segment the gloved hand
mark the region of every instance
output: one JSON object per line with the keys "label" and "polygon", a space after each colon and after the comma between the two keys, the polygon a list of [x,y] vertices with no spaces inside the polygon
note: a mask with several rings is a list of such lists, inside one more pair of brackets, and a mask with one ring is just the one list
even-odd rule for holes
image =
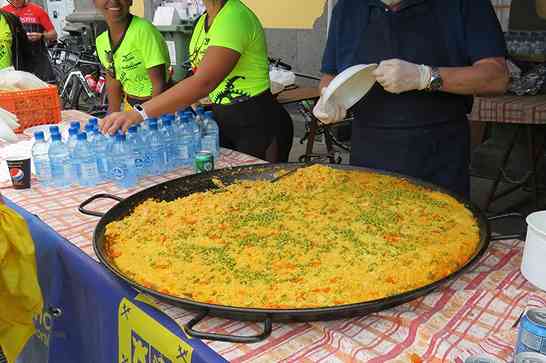
{"label": "gloved hand", "polygon": [[315,117],[325,124],[333,123],[338,122],[342,120],[346,117],[347,111],[343,106],[339,105],[329,102],[324,101],[323,95],[326,88],[321,89],[321,96],[314,108],[313,113]]}
{"label": "gloved hand", "polygon": [[423,90],[427,88],[431,77],[431,71],[430,67],[415,64],[400,60],[401,59],[392,59],[390,60],[382,61],[377,68],[372,74],[376,77],[376,79],[383,87],[388,92],[397,94],[414,90]]}

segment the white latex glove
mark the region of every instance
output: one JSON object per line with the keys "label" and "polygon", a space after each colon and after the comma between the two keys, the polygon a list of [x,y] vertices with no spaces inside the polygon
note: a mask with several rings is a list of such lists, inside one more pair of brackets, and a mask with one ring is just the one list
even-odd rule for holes
{"label": "white latex glove", "polygon": [[386,91],[397,94],[414,90],[423,90],[427,88],[430,81],[431,73],[430,67],[415,64],[400,60],[401,59],[392,59],[390,60],[382,61],[377,68],[372,74],[376,77],[376,79]]}
{"label": "white latex glove", "polygon": [[346,118],[347,110],[343,106],[335,104],[331,102],[325,102],[323,95],[326,88],[321,89],[321,96],[318,101],[313,110],[313,113],[315,117],[325,124],[333,123],[338,122]]}

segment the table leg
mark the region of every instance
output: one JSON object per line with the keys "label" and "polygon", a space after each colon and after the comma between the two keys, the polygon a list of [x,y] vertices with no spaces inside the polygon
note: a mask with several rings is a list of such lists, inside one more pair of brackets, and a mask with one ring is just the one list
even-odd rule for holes
{"label": "table leg", "polygon": [[313,153],[314,143],[318,127],[318,123],[317,119],[313,116],[310,117],[310,122],[309,133],[307,139],[306,152],[304,160],[306,162],[310,162],[311,160],[311,156]]}
{"label": "table leg", "polygon": [[[335,156],[335,151],[333,145],[332,137],[330,133],[332,131],[328,130],[325,130],[324,134],[325,142],[327,149],[327,153],[329,160],[332,164],[336,163]],[[322,126],[325,127],[330,127],[328,126]]]}
{"label": "table leg", "polygon": [[514,147],[516,143],[522,127],[522,125],[518,125],[514,133],[513,137],[503,155],[502,158],[501,164],[499,168],[495,179],[489,191],[484,208],[485,211],[488,211],[491,204],[495,199],[495,194],[497,190],[499,184],[502,178],[502,170],[505,168]]}

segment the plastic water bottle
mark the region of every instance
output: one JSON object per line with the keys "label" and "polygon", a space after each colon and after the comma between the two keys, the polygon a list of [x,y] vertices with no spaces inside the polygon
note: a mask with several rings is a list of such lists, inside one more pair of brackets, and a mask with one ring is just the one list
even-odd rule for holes
{"label": "plastic water bottle", "polygon": [[204,121],[206,116],[205,115],[205,111],[203,107],[199,106],[200,107],[197,107],[195,112],[196,112],[194,119],[194,121],[198,124],[200,128],[202,133],[203,133]]}
{"label": "plastic water bottle", "polygon": [[79,173],[80,171],[78,165],[74,162],[73,155],[74,150],[76,145],[78,141],[78,136],[79,132],[78,129],[70,127],[69,134],[68,138],[65,143],[68,148],[70,155],[71,170],[69,179],[72,184],[77,185],[79,182],[79,177],[80,179]]}
{"label": "plastic water bottle", "polygon": [[189,125],[191,131],[193,136],[193,154],[195,154],[199,151],[201,150],[201,140],[202,134],[201,129],[199,125],[196,121],[196,117],[192,117],[191,114],[186,113],[185,116],[187,118]]}
{"label": "plastic water bottle", "polygon": [[78,141],[74,149],[72,156],[73,164],[78,166],[78,178],[79,176],[78,184],[83,187],[92,187],[96,186],[99,180],[99,172],[98,170],[96,156],[87,140],[87,133],[80,133],[78,136]]}
{"label": "plastic water bottle", "polygon": [[166,166],[165,151],[162,134],[158,130],[158,124],[154,122],[149,123],[150,131],[149,135],[146,141],[147,147],[147,157],[149,157],[151,161],[149,172],[150,174],[155,176],[160,175],[165,172]]}
{"label": "plastic water bottle", "polygon": [[99,175],[99,182],[108,180],[109,176],[108,165],[108,149],[110,145],[110,140],[97,129],[94,129],[93,142],[91,143],[91,147],[94,152],[96,158],[96,162]]}
{"label": "plastic water bottle", "polygon": [[66,141],[66,143],[68,147],[71,154],[78,140],[79,129],[74,127],[70,127],[69,129],[68,138]]}
{"label": "plastic water bottle", "polygon": [[118,133],[116,136],[115,141],[112,147],[112,152],[111,159],[109,164],[110,168],[110,175],[112,180],[119,186],[123,188],[130,188],[135,186],[137,182],[136,172],[133,158],[132,157],[132,153],[127,143],[125,134]]}
{"label": "plastic water bottle", "polygon": [[213,117],[213,112],[205,112],[205,116],[203,122],[203,126],[202,145],[201,149],[204,151],[208,151],[212,152],[216,161],[218,158],[220,153],[219,132],[219,128],[216,122]]}
{"label": "plastic water bottle", "polygon": [[92,119],[87,123],[85,127],[85,131],[87,135],[87,138],[89,142],[93,142],[94,133],[95,129],[98,129],[98,127],[92,123],[91,122]]}
{"label": "plastic water bottle", "polygon": [[150,167],[151,163],[151,159],[146,157],[146,152],[147,146],[144,142],[138,130],[138,126],[133,126],[129,128],[127,138],[127,143],[130,148],[131,149],[135,165],[136,173],[137,177],[140,178],[146,176]]}
{"label": "plastic water bottle", "polygon": [[158,119],[156,118],[150,118],[146,120],[142,123],[141,137],[145,143],[150,133],[150,125],[151,123],[155,123],[158,124]]}
{"label": "plastic water bottle", "polygon": [[39,131],[34,134],[35,142],[32,148],[32,157],[34,164],[35,170],[38,180],[42,185],[47,186],[50,184],[52,176],[51,175],[51,170],[49,158],[48,153],[49,148],[49,144],[45,141],[45,137],[44,132]]}
{"label": "plastic water bottle", "polygon": [[51,168],[52,180],[52,184],[57,187],[66,187],[70,185],[71,181],[71,170],[70,153],[67,145],[63,144],[60,133],[55,133],[51,135],[52,141],[48,151]]}
{"label": "plastic water bottle", "polygon": [[191,165],[193,161],[195,155],[195,151],[193,147],[193,131],[190,123],[190,119],[186,115],[182,115],[179,121],[179,125],[177,129],[177,143],[178,161],[179,165],[184,166]]}
{"label": "plastic water bottle", "polygon": [[172,125],[173,117],[169,116],[169,117],[163,119],[163,128],[162,132],[164,145],[165,159],[166,164],[165,165],[167,171],[174,170],[180,165],[178,161],[178,154],[177,135]]}

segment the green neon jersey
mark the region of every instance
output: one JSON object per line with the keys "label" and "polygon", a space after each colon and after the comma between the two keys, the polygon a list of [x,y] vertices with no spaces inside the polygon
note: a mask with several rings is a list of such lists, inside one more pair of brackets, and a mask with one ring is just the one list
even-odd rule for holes
{"label": "green neon jersey", "polygon": [[97,37],[96,44],[99,59],[104,68],[122,84],[123,90],[127,95],[139,97],[150,97],[152,94],[152,83],[148,74],[148,69],[161,65],[165,65],[165,75],[166,81],[168,76],[168,69],[170,65],[170,60],[167,46],[163,37],[159,31],[149,22],[134,15],[120,45],[113,54],[108,31],[104,32]]}
{"label": "green neon jersey", "polygon": [[8,23],[4,16],[0,14],[0,69],[3,69],[12,66],[12,34]]}
{"label": "green neon jersey", "polygon": [[199,72],[199,64],[202,60],[209,46],[222,47],[231,49],[239,53],[240,59],[230,74],[208,95],[212,102],[219,104],[229,104],[235,99],[242,96],[254,97],[270,88],[268,54],[264,30],[256,15],[245,5],[239,0],[228,0],[217,15],[208,31],[205,28],[206,15],[201,16],[196,25],[189,47],[190,60],[195,72]]}

